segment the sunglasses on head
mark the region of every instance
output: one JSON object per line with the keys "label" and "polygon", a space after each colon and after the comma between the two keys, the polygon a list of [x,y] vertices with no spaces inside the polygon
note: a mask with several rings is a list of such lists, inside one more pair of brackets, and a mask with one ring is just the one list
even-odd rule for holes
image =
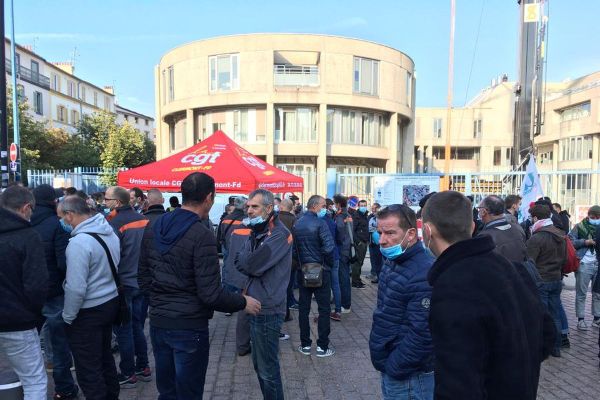
{"label": "sunglasses on head", "polygon": [[399,211],[402,215],[405,220],[408,224],[409,225],[409,229],[412,228],[416,229],[416,226],[413,226],[413,225],[407,214],[405,209],[409,207],[404,205],[398,204],[393,204],[385,208],[391,211]]}

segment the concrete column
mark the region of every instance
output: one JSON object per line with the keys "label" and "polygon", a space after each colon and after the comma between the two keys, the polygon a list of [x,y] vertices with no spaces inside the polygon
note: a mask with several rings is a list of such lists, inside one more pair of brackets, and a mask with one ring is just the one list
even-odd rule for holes
{"label": "concrete column", "polygon": [[327,104],[319,104],[318,121],[318,130],[317,135],[318,145],[317,166],[316,170],[317,174],[317,188],[316,186],[317,193],[323,195],[327,193]]}
{"label": "concrete column", "polygon": [[397,173],[398,169],[397,167],[398,159],[398,150],[399,134],[398,117],[398,113],[392,113],[390,117],[389,129],[388,140],[386,144],[389,150],[389,154],[388,159],[386,165],[386,173],[391,174]]}
{"label": "concrete column", "polygon": [[186,147],[189,147],[195,144],[194,141],[194,133],[195,125],[194,114],[194,110],[192,109],[187,109],[186,112],[186,122],[185,143]]}
{"label": "concrete column", "polygon": [[415,122],[414,117],[409,124],[402,130],[403,136],[401,139],[403,144],[402,148],[401,163],[401,171],[404,173],[412,173],[413,171],[414,148],[415,144]]}
{"label": "concrete column", "polygon": [[[562,183],[562,176],[557,174],[552,176],[551,181],[552,183],[553,191],[550,197],[555,201],[562,202],[563,207],[567,207],[567,205],[563,205],[564,201],[564,197],[559,199],[560,186]],[[558,140],[553,142],[552,153],[553,151],[552,170],[557,172],[559,169],[558,167],[560,158],[559,157],[559,151],[560,149]],[[576,210],[568,210],[573,212]]]}
{"label": "concrete column", "polygon": [[[592,135],[592,166],[591,170],[596,172],[599,168],[600,156],[599,152],[600,148],[600,137],[597,135]],[[590,177],[591,183],[591,193],[590,204],[598,204],[599,174],[593,172]]]}
{"label": "concrete column", "polygon": [[274,164],[274,128],[275,124],[274,103],[267,103],[266,108],[266,162],[270,164]]}

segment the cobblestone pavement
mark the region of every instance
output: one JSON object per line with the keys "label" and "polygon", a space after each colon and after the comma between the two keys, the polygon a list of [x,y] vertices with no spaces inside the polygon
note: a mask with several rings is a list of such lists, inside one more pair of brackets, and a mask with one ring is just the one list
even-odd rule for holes
{"label": "cobblestone pavement", "polygon": [[[286,399],[381,399],[379,374],[372,367],[369,356],[368,343],[373,308],[376,300],[377,286],[367,282],[366,289],[352,289],[352,313],[343,315],[342,322],[331,321],[331,342],[337,353],[331,358],[319,359],[314,354],[317,328],[311,317],[311,328],[313,340],[313,355],[309,357],[299,354],[296,350],[299,344],[299,330],[296,311],[292,313],[294,320],[284,324],[283,330],[291,336],[289,341],[280,342],[281,371]],[[590,327],[588,332],[577,331],[574,310],[575,290],[565,289],[562,296],[571,327],[571,348],[563,350],[562,358],[551,358],[543,363],[538,398],[544,400],[567,399],[600,399],[600,371],[598,367],[598,329]],[[249,356],[237,357],[235,349],[235,318],[217,312],[210,324],[210,358],[205,387],[205,399],[245,399],[252,400],[261,398],[258,382]],[[120,398],[130,400],[157,399],[155,381],[147,383],[139,382],[137,388],[122,390]],[[316,305],[313,301],[312,315],[316,315]],[[590,314],[590,295],[586,311]],[[364,271],[370,268],[365,264]],[[150,353],[151,364],[154,359]]]}

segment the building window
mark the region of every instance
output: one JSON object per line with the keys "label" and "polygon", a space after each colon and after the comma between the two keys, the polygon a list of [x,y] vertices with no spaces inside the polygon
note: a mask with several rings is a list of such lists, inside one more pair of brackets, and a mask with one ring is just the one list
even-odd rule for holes
{"label": "building window", "polygon": [[317,132],[317,121],[316,110],[311,108],[278,108],[275,117],[275,142],[316,142]]}
{"label": "building window", "polygon": [[174,70],[172,65],[168,69],[168,80],[169,78],[168,86],[169,90],[168,97],[169,102],[174,100]]}
{"label": "building window", "polygon": [[494,148],[493,161],[493,165],[496,166],[500,166],[502,163],[502,150],[499,148]]}
{"label": "building window", "polygon": [[175,125],[176,124],[173,123],[169,124],[169,142],[170,150],[174,150],[175,148]]}
{"label": "building window", "polygon": [[110,97],[108,96],[104,96],[104,109],[107,111],[111,111],[110,102]]}
{"label": "building window", "polygon": [[96,92],[94,92],[94,106],[98,107],[98,93]]}
{"label": "building window", "polygon": [[228,54],[209,57],[210,73],[210,91],[220,91],[239,90],[239,54]]}
{"label": "building window", "polygon": [[68,89],[68,95],[72,97],[76,97],[76,93],[75,82],[69,80],[67,81]]}
{"label": "building window", "polygon": [[53,73],[52,75],[51,73],[52,89],[59,92],[60,90],[60,76],[56,74]]}
{"label": "building window", "polygon": [[65,107],[60,105],[58,106],[57,107],[57,120],[62,123],[67,123],[67,112]]}
{"label": "building window", "polygon": [[139,120],[139,118],[138,117],[134,117],[135,124],[138,124]]}
{"label": "building window", "polygon": [[18,101],[21,102],[25,97],[25,90],[23,85],[19,84],[17,84],[16,88],[17,88],[16,92]]}
{"label": "building window", "polygon": [[443,122],[442,118],[434,118],[433,121],[433,137],[436,138],[441,138],[442,136],[442,130]]}
{"label": "building window", "polygon": [[20,55],[19,53],[15,53],[15,57],[16,63],[15,68],[16,66],[16,73],[19,74],[20,74],[20,66],[21,64],[20,59]]}
{"label": "building window", "polygon": [[35,61],[32,60],[31,63],[31,73],[32,79],[36,82],[40,81],[39,80],[39,63]]}
{"label": "building window", "polygon": [[85,86],[81,85],[80,86],[80,98],[84,103],[86,100],[86,90]]}
{"label": "building window", "polygon": [[552,164],[553,158],[553,151],[545,151],[547,152],[540,153],[538,157],[538,159],[540,162],[540,164]]}
{"label": "building window", "polygon": [[[453,160],[480,160],[480,147],[452,147],[450,153],[450,158]],[[432,148],[432,155],[434,159],[445,159],[445,147],[437,146]]]}
{"label": "building window", "polygon": [[481,119],[477,119],[473,121],[473,138],[478,139],[476,138],[481,138],[482,128],[482,121]]}
{"label": "building window", "polygon": [[560,121],[563,122],[584,118],[590,116],[591,109],[591,105],[590,100],[586,102],[582,103],[568,107],[557,111],[560,115]]}
{"label": "building window", "polygon": [[43,100],[42,93],[40,92],[34,91],[33,102],[34,112],[39,115],[43,115]]}
{"label": "building window", "polygon": [[71,110],[71,125],[76,125],[79,121],[79,112],[75,110]]}
{"label": "building window", "polygon": [[592,158],[593,149],[592,146],[592,135],[587,135],[585,136],[572,137],[560,140],[559,144],[560,150],[560,161],[588,160]]}
{"label": "building window", "polygon": [[383,114],[337,109],[329,109],[327,116],[327,137],[328,143],[347,144],[355,144],[373,146],[384,146],[385,130],[388,125],[388,120]]}
{"label": "building window", "polygon": [[378,95],[379,75],[379,61],[375,60],[357,57],[354,57],[354,85],[353,89],[354,93],[364,94],[376,96]]}
{"label": "building window", "polygon": [[248,110],[233,110],[234,122],[234,140],[237,142],[248,142]]}
{"label": "building window", "polygon": [[145,126],[148,126],[149,124],[149,120],[148,119],[144,119]]}

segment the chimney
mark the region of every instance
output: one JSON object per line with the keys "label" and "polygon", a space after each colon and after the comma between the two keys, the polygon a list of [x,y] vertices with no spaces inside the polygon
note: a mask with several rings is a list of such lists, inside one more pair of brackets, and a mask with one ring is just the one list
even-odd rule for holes
{"label": "chimney", "polygon": [[31,52],[33,52],[33,46],[28,44],[29,45],[22,45],[22,47]]}
{"label": "chimney", "polygon": [[502,75],[502,82],[508,82],[508,76],[506,73]]}
{"label": "chimney", "polygon": [[54,65],[65,72],[69,74],[74,75],[74,72],[75,68],[72,62],[52,62],[53,66]]}
{"label": "chimney", "polygon": [[114,87],[112,86],[104,86],[103,88],[105,92],[107,92],[113,95],[114,95]]}

